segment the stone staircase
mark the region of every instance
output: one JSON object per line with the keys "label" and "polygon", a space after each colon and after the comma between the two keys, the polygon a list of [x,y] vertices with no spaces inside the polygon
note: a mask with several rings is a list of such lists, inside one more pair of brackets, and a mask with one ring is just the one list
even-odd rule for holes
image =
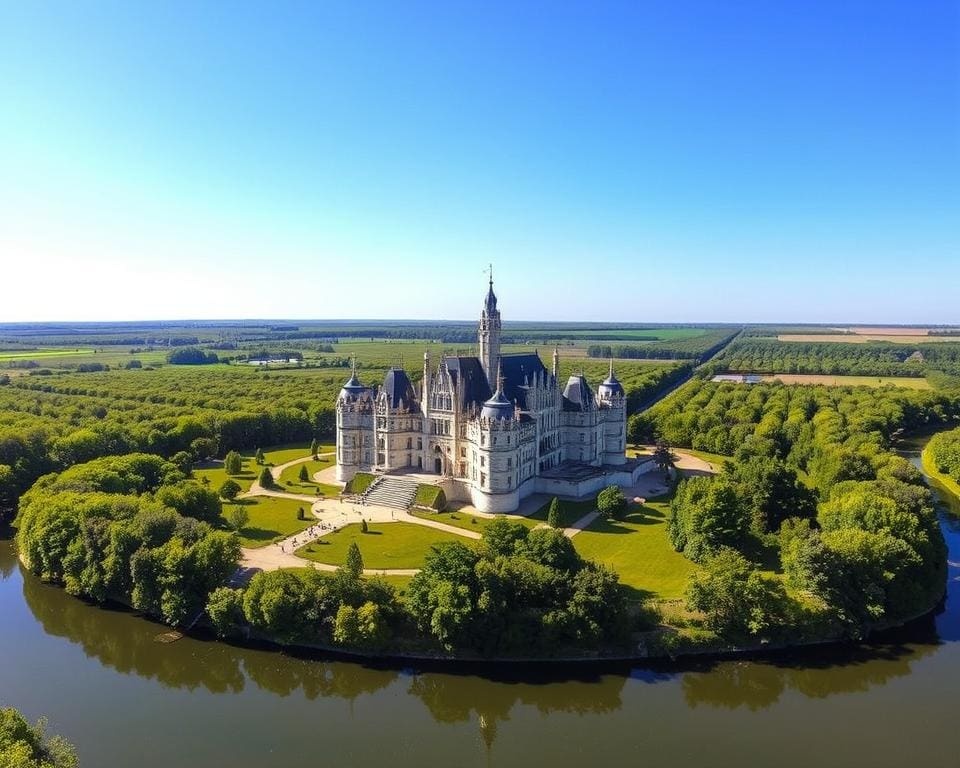
{"label": "stone staircase", "polygon": [[418,485],[415,481],[391,476],[381,476],[374,481],[361,496],[362,503],[406,510],[411,506],[416,495]]}

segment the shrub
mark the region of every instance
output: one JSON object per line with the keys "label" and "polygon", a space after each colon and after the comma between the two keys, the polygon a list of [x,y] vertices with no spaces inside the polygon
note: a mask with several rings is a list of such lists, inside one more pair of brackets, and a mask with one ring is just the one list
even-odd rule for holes
{"label": "shrub", "polygon": [[229,475],[238,475],[242,473],[243,469],[243,463],[241,455],[236,450],[231,450],[226,455],[224,461],[225,472]]}
{"label": "shrub", "polygon": [[597,497],[597,508],[600,515],[605,519],[617,519],[621,518],[627,507],[627,502],[620,487],[616,486],[611,486],[602,490]]}

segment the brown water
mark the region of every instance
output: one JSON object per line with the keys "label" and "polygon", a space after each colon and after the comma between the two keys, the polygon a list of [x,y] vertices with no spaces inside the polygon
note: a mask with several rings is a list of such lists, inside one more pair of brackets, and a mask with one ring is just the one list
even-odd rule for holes
{"label": "brown water", "polygon": [[[88,606],[22,572],[10,541],[0,541],[0,703],[21,707],[31,718],[47,714],[51,728],[77,744],[84,768],[130,768],[312,766],[698,766],[960,766],[960,746],[954,732],[960,713],[960,566],[951,566],[948,598],[943,611],[868,647],[824,649],[758,661],[705,662],[681,666],[545,669],[532,666],[457,672],[386,668],[339,661],[309,659],[188,638],[166,646],[153,640],[163,628],[129,613]],[[960,521],[943,517],[953,564],[960,562]]]}

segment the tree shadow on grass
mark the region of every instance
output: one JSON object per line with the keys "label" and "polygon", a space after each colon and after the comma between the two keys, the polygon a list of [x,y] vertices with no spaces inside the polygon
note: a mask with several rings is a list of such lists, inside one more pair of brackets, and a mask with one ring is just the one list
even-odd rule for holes
{"label": "tree shadow on grass", "polygon": [[383,532],[381,531],[368,530],[367,532],[362,532],[361,535],[364,536],[378,536],[383,535]]}
{"label": "tree shadow on grass", "polygon": [[270,541],[282,535],[281,532],[274,530],[262,528],[244,528],[241,532],[244,538],[254,541]]}

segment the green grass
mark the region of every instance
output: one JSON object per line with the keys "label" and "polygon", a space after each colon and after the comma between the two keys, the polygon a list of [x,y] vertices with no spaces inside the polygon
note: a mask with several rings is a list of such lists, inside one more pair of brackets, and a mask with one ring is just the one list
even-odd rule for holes
{"label": "green grass", "polygon": [[[240,500],[235,503],[243,506],[251,516],[246,526],[240,533],[241,546],[254,548],[264,546],[304,530],[317,521],[310,512],[310,503],[288,499],[258,496]],[[233,505],[229,503],[223,503],[223,525],[228,526],[225,516]],[[297,520],[297,510],[302,507],[308,519],[304,520]]]}
{"label": "green grass", "polygon": [[[332,466],[336,460],[332,457],[328,459],[312,460],[291,466],[281,472],[278,483],[282,489],[297,492],[315,493],[315,488],[320,487],[324,495],[339,495],[340,488],[331,484],[318,483],[312,479],[315,473]],[[299,477],[302,467],[307,467],[309,480],[305,482],[300,481]],[[332,493],[327,493],[326,490],[332,490]]]}
{"label": "green grass", "polygon": [[[560,500],[560,518],[562,527],[568,527],[588,513],[596,510],[596,501],[594,497],[586,500]],[[550,503],[549,499],[535,512],[530,514],[527,519],[534,521],[534,524],[547,521]]]}
{"label": "green grass", "polygon": [[416,493],[413,504],[415,506],[429,508],[438,511],[446,507],[446,498],[442,489],[437,486],[428,484],[419,484]]}
{"label": "green grass", "polygon": [[668,502],[649,502],[641,507],[631,507],[623,521],[607,521],[599,518],[572,540],[577,551],[586,558],[608,565],[616,571],[634,599],[676,599],[683,596],[689,577],[697,568],[695,564],[673,549],[667,537],[666,524],[669,506]]}
{"label": "green grass", "polygon": [[[435,521],[474,532],[481,533],[492,522],[493,518],[486,518],[455,510],[444,512],[432,512],[420,510],[411,510],[410,514],[423,519]],[[529,529],[538,525],[540,521],[514,515],[506,515],[507,519],[520,523]]]}
{"label": "green grass", "polygon": [[351,524],[297,550],[296,555],[310,560],[339,566],[345,564],[348,547],[355,541],[360,549],[365,568],[382,569],[398,569],[419,568],[423,566],[426,553],[431,546],[442,542],[457,541],[470,544],[462,537],[415,524],[398,523],[369,523],[369,532],[364,535],[359,524]]}
{"label": "green grass", "polygon": [[345,493],[360,494],[372,485],[375,478],[373,474],[362,472],[357,472],[351,480],[347,482],[344,491]]}

